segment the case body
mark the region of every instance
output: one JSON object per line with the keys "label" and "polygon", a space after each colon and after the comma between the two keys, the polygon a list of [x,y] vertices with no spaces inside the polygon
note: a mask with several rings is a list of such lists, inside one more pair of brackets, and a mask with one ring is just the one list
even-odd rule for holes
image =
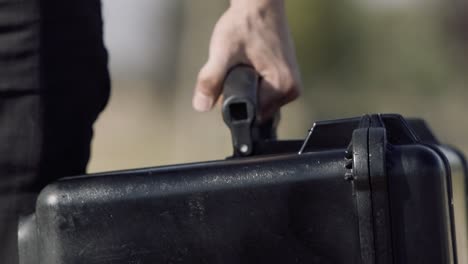
{"label": "case body", "polygon": [[398,115],[374,115],[365,117],[322,122],[316,124],[302,152],[298,154],[302,141],[281,141],[259,142],[253,157],[107,173],[65,178],[50,185],[43,190],[37,200],[36,212],[22,221],[19,228],[19,244],[21,264],[130,263],[332,263],[384,263],[415,264],[466,263],[467,230],[466,213],[466,169],[464,157],[454,149],[438,144],[423,122],[418,120],[407,123]]}

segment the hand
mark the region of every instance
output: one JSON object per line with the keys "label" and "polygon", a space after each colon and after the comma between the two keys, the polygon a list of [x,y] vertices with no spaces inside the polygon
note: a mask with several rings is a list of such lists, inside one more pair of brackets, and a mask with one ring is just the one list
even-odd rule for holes
{"label": "hand", "polygon": [[255,68],[262,78],[259,92],[260,114],[260,119],[268,119],[283,105],[297,98],[300,94],[300,78],[292,39],[287,25],[283,0],[232,0],[229,8],[218,21],[213,32],[210,45],[208,61],[200,71],[193,99],[193,107],[198,111],[202,112],[209,111],[217,101],[221,93],[224,79],[230,68],[239,64],[248,64]]}

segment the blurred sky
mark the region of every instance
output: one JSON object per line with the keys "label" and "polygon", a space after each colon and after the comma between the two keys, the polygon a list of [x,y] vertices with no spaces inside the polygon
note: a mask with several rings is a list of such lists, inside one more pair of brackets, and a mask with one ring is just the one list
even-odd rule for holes
{"label": "blurred sky", "polygon": [[112,75],[119,79],[130,79],[149,78],[154,70],[156,62],[161,67],[168,63],[167,61],[173,59],[169,57],[167,51],[174,43],[171,42],[172,28],[169,24],[174,15],[175,9],[178,5],[179,0],[103,0],[103,13],[105,24],[105,41],[110,54],[110,58]]}

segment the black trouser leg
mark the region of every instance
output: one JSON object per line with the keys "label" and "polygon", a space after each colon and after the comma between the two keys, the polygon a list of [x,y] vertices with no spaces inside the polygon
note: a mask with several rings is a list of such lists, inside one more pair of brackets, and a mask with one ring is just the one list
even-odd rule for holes
{"label": "black trouser leg", "polygon": [[84,173],[89,157],[93,123],[106,104],[109,93],[109,79],[107,67],[107,54],[103,44],[100,3],[96,0],[0,0],[0,264],[17,264],[17,222],[19,216],[32,212],[35,197],[38,191],[49,182],[61,177]]}

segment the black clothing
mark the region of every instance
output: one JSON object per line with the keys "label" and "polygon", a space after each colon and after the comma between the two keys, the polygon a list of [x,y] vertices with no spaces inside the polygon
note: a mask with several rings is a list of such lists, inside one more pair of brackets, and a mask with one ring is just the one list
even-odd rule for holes
{"label": "black clothing", "polygon": [[18,216],[32,212],[35,197],[40,189],[50,182],[60,177],[85,173],[85,169],[89,158],[93,123],[108,101],[110,81],[107,66],[107,54],[103,42],[100,0],[0,0],[0,264],[17,264],[17,249],[16,240]]}

